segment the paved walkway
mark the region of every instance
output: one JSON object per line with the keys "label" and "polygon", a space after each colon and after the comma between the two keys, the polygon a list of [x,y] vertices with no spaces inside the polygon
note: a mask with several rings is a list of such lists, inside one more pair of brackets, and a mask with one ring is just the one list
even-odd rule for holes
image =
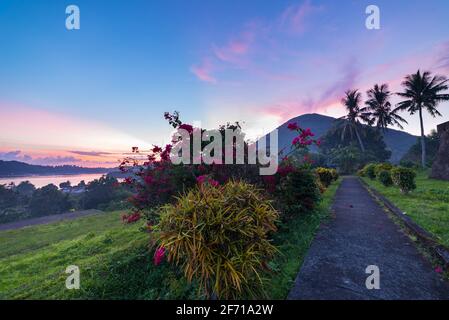
{"label": "paved walkway", "polygon": [[93,209],[88,210],[78,211],[53,215],[23,220],[20,220],[15,222],[0,224],[0,231],[19,229],[25,227],[56,222],[64,220],[69,220],[78,218],[94,214],[104,213],[101,211],[97,210]]}
{"label": "paved walkway", "polygon": [[[344,179],[336,194],[334,202],[334,219],[320,228],[307,255],[288,298],[295,299],[449,299],[449,286],[417,250],[412,242],[390,219],[380,206],[373,199],[356,177],[349,177]],[[378,265],[380,272],[380,289],[367,290],[365,283],[368,276],[365,271],[368,265]]]}

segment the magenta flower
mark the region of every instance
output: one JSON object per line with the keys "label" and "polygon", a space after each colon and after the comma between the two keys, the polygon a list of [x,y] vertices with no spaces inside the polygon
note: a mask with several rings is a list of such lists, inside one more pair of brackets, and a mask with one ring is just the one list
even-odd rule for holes
{"label": "magenta flower", "polygon": [[193,126],[192,126],[188,124],[183,124],[179,126],[179,130],[180,129],[186,130],[190,135],[193,131]]}
{"label": "magenta flower", "polygon": [[208,183],[214,187],[217,187],[219,184],[219,182],[213,179],[209,179]]}
{"label": "magenta flower", "polygon": [[154,153],[158,153],[162,152],[162,148],[158,146],[154,146],[152,149],[153,154]]}
{"label": "magenta flower", "polygon": [[299,136],[295,137],[292,141],[292,145],[297,145],[300,141],[300,137]]}
{"label": "magenta flower", "polygon": [[217,187],[219,184],[219,182],[211,178],[207,175],[202,175],[196,178],[198,185],[202,186],[202,185],[207,183],[214,187]]}
{"label": "magenta flower", "polygon": [[165,251],[166,251],[164,247],[160,247],[155,251],[154,258],[154,265],[158,266],[163,260],[165,255]]}
{"label": "magenta flower", "polygon": [[198,176],[196,179],[196,180],[199,185],[203,184],[206,180],[207,179],[207,175],[200,175],[202,176]]}
{"label": "magenta flower", "polygon": [[299,127],[296,122],[292,122],[294,123],[289,123],[287,127],[289,130],[294,131],[299,129]]}
{"label": "magenta flower", "polygon": [[435,269],[435,272],[440,273],[444,272],[443,271],[443,269],[439,266],[438,265]]}

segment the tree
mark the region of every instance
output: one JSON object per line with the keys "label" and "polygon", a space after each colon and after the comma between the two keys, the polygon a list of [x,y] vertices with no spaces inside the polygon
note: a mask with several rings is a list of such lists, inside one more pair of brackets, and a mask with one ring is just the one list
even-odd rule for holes
{"label": "tree", "polygon": [[391,93],[388,89],[388,85],[386,84],[379,85],[375,83],[374,87],[367,91],[368,100],[365,103],[367,107],[366,109],[369,113],[371,125],[372,124],[376,123],[376,127],[380,129],[385,133],[385,132],[389,125],[396,125],[400,128],[403,129],[401,122],[407,123],[407,121],[397,114],[399,110],[398,107],[392,110],[390,101],[389,100]]}
{"label": "tree", "polygon": [[21,181],[20,184],[15,187],[15,191],[16,191],[21,195],[27,197],[31,197],[33,193],[36,189],[35,186],[28,181]]}
{"label": "tree", "polygon": [[341,140],[345,139],[348,131],[351,137],[356,136],[361,150],[363,152],[365,151],[365,147],[362,141],[360,134],[361,121],[365,122],[370,123],[369,113],[367,112],[366,108],[360,108],[361,96],[360,92],[357,90],[349,90],[345,92],[345,97],[341,100],[342,104],[346,107],[347,114],[338,120],[344,120],[341,123],[342,130],[341,135]]}
{"label": "tree", "polygon": [[0,184],[0,209],[2,209],[12,207],[18,205],[19,201],[19,198],[17,192],[16,192],[12,189],[6,186],[7,185]]}
{"label": "tree", "polygon": [[427,110],[433,117],[442,116],[440,112],[437,110],[437,106],[440,102],[449,101],[449,94],[441,93],[443,91],[448,89],[447,81],[449,80],[446,77],[437,75],[433,77],[430,72],[426,71],[421,74],[419,69],[417,73],[406,76],[402,84],[404,91],[396,93],[401,97],[406,99],[399,103],[397,109],[401,110],[405,110],[412,115],[418,112],[420,118],[421,134],[421,164],[424,169],[426,165],[426,148],[424,128],[423,117],[423,109]]}
{"label": "tree", "polygon": [[69,210],[71,206],[68,196],[63,194],[54,184],[50,184],[35,191],[32,196],[29,206],[32,216],[40,216],[58,214]]}
{"label": "tree", "polygon": [[[432,130],[429,135],[425,136],[426,144],[426,165],[430,167],[433,163],[435,159],[439,149],[440,141],[440,136],[436,130]],[[401,165],[409,167],[419,165],[421,161],[421,157],[422,153],[420,139],[418,139],[416,144],[412,145],[406,154],[402,157],[401,161]]]}
{"label": "tree", "polygon": [[336,167],[343,173],[352,173],[359,169],[369,162],[384,162],[391,158],[391,151],[387,149],[387,147],[383,139],[383,136],[379,130],[369,126],[363,126],[359,128],[360,134],[365,136],[364,144],[365,150],[363,153],[358,145],[358,142],[347,135],[342,141],[341,137],[341,133],[344,128],[340,126],[335,126],[328,130],[325,135],[322,136],[322,142],[320,146],[320,152],[326,160],[324,166],[329,167]]}
{"label": "tree", "polygon": [[129,196],[129,192],[119,185],[117,179],[113,177],[109,176],[103,176],[98,179],[96,179],[88,183],[86,190],[83,194],[83,205],[84,209],[90,209],[99,208],[99,205],[105,205],[109,203],[114,200],[122,200]]}
{"label": "tree", "polygon": [[71,182],[69,181],[65,181],[67,182],[63,182],[59,184],[60,189],[67,189],[71,188]]}

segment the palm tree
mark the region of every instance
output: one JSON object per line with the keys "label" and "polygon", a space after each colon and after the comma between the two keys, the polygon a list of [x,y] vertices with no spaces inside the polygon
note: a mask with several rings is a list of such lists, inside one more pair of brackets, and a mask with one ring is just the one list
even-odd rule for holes
{"label": "palm tree", "polygon": [[367,107],[365,111],[368,111],[371,118],[371,124],[376,123],[376,128],[381,129],[384,133],[389,125],[397,125],[399,128],[404,129],[400,122],[404,122],[406,123],[408,122],[396,113],[400,110],[398,108],[392,109],[389,100],[391,94],[386,83],[381,85],[375,84],[373,88],[367,91],[368,100],[365,103]]}
{"label": "palm tree", "polygon": [[371,123],[369,116],[370,115],[366,112],[366,108],[360,108],[361,97],[361,93],[357,90],[349,90],[345,92],[345,97],[341,100],[342,104],[346,107],[347,114],[338,120],[342,120],[342,141],[345,137],[348,130],[351,136],[356,135],[361,150],[365,153],[365,148],[360,135],[359,130],[361,126],[360,120]]}
{"label": "palm tree", "polygon": [[438,103],[449,100],[449,94],[440,93],[448,88],[447,82],[449,79],[443,76],[431,76],[430,72],[426,71],[421,74],[419,69],[417,73],[406,76],[402,84],[404,91],[396,94],[406,99],[398,104],[398,109],[402,110],[406,110],[412,115],[417,112],[419,113],[421,129],[422,168],[425,168],[426,160],[426,152],[425,137],[423,119],[423,109],[427,110],[433,117],[442,116],[440,112],[437,109]]}

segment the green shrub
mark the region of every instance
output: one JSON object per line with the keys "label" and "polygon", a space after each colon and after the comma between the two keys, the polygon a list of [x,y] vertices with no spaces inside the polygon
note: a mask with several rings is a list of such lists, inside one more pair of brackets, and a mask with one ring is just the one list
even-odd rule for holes
{"label": "green shrub", "polygon": [[329,169],[331,172],[333,179],[333,181],[337,181],[339,177],[339,175],[336,169]]}
{"label": "green shrub", "polygon": [[366,176],[372,180],[376,178],[376,164],[369,164],[365,166],[363,170],[364,170]]}
{"label": "green shrub", "polygon": [[168,261],[174,262],[181,267],[189,281],[196,279],[207,297],[214,295],[221,299],[229,299],[248,295],[252,297],[263,296],[263,287],[262,272],[268,268],[266,264],[277,250],[270,242],[270,233],[276,231],[275,221],[279,218],[278,213],[271,204],[254,185],[243,182],[236,182],[230,181],[223,186],[215,187],[208,184],[193,189],[184,195],[177,198],[176,203],[164,205],[161,209],[161,219],[156,229],[160,246],[165,249]]}
{"label": "green shrub", "polygon": [[366,175],[366,173],[363,167],[362,169],[361,169],[357,171],[357,175],[361,177],[365,177]]}
{"label": "green shrub", "polygon": [[375,173],[376,177],[378,177],[381,171],[390,171],[393,167],[394,166],[389,163],[380,163],[375,165]]}
{"label": "green shrub", "polygon": [[392,185],[393,185],[393,181],[391,177],[391,174],[389,170],[383,170],[379,172],[378,177],[379,181],[385,186],[388,187]]}
{"label": "green shrub", "polygon": [[310,212],[312,211],[321,199],[321,194],[319,186],[319,181],[312,170],[306,169],[297,169],[290,173],[284,178],[280,182],[276,192],[276,195],[278,206],[282,214],[282,218],[285,222],[297,215]]}
{"label": "green shrub", "polygon": [[396,167],[391,170],[391,176],[393,181],[395,185],[399,187],[402,193],[407,193],[412,190],[417,188],[416,187],[415,180],[416,174],[413,170],[408,168],[402,167]]}
{"label": "green shrub", "polygon": [[320,181],[324,186],[326,188],[331,184],[334,179],[334,175],[333,175],[331,170],[326,168],[318,167],[315,171],[317,174]]}

